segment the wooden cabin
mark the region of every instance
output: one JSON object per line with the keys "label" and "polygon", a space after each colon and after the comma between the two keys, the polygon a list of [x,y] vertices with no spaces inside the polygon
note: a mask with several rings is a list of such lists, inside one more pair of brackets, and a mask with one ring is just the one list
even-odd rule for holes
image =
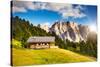
{"label": "wooden cabin", "polygon": [[40,36],[42,37],[37,36],[35,37],[30,37],[27,41],[27,45],[28,43],[27,47],[29,48],[36,49],[45,48],[49,48],[53,45],[54,47],[55,43],[55,37],[48,36],[50,37],[44,36]]}

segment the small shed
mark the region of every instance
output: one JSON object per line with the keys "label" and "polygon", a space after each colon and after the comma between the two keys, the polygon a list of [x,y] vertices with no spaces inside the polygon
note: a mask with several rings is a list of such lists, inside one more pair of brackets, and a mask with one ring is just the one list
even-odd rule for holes
{"label": "small shed", "polygon": [[34,49],[43,48],[50,48],[51,45],[53,45],[54,47],[55,43],[55,37],[49,36],[40,36],[42,37],[38,36],[33,36],[35,37],[30,37],[27,41],[27,45],[28,43],[27,47],[30,48]]}

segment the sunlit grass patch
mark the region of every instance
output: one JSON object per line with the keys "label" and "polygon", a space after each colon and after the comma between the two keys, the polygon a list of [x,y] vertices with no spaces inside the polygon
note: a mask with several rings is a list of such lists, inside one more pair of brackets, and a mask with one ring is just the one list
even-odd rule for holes
{"label": "sunlit grass patch", "polygon": [[81,55],[68,50],[61,49],[57,48],[53,49],[55,48],[49,49],[42,49],[38,50],[28,49],[20,49],[12,48],[12,58],[13,62],[12,60],[14,66],[23,65],[29,65],[44,64],[50,64],[65,63],[80,62],[86,62],[95,61],[95,59],[93,58]]}

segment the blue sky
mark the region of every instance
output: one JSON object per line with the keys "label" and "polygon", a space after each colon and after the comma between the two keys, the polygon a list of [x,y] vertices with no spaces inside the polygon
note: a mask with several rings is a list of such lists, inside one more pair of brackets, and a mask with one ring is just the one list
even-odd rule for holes
{"label": "blue sky", "polygon": [[97,7],[93,5],[80,5],[74,4],[60,3],[56,3],[40,2],[35,2],[27,1],[29,2],[24,1],[18,2],[19,1],[14,1],[13,4],[12,8],[12,12],[13,16],[19,16],[20,18],[24,18],[24,19],[29,21],[29,22],[34,24],[32,25],[42,24],[46,24],[51,25],[56,21],[61,21],[59,20],[68,21],[66,20],[70,21],[77,22],[75,23],[86,25],[95,25],[96,27],[97,21]]}

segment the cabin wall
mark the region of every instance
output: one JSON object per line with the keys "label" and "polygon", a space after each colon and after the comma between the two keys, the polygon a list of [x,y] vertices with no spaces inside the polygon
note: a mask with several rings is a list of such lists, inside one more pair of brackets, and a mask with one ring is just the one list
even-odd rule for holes
{"label": "cabin wall", "polygon": [[29,43],[29,48],[34,49],[46,48],[50,48],[50,43],[31,43],[30,45]]}

